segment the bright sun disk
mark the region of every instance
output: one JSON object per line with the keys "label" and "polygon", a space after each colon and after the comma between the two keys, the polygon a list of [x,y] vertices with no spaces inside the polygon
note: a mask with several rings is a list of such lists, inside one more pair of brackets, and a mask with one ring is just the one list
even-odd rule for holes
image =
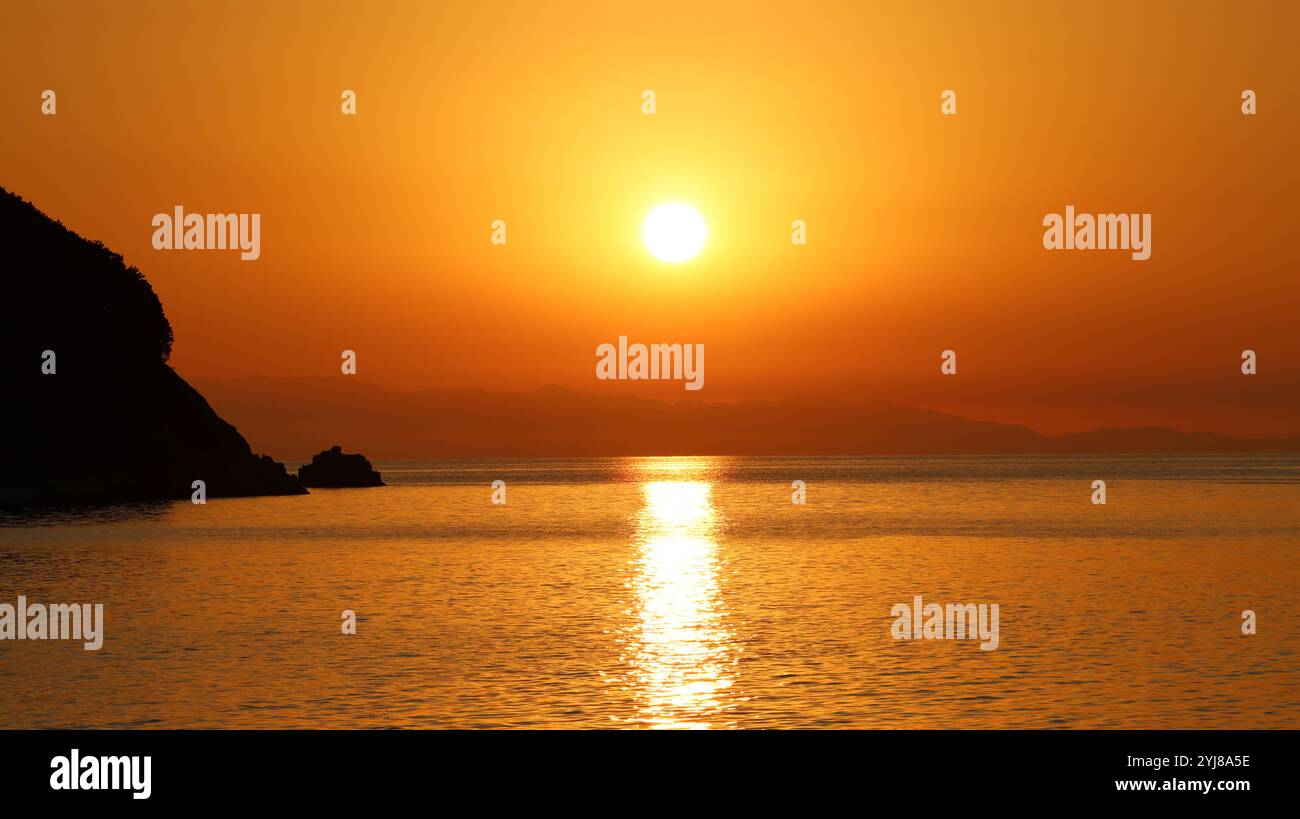
{"label": "bright sun disk", "polygon": [[707,228],[702,217],[696,209],[685,203],[675,202],[659,205],[648,214],[642,226],[642,239],[649,252],[659,260],[671,263],[683,262],[695,257],[703,248],[707,234]]}

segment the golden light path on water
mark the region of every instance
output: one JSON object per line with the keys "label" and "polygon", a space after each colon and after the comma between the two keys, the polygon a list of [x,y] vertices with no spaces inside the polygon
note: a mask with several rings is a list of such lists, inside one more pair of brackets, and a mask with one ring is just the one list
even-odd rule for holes
{"label": "golden light path on water", "polygon": [[[633,632],[630,649],[631,680],[645,725],[656,728],[708,728],[717,723],[727,707],[721,695],[732,685],[738,649],[726,624],[720,577],[719,548],[715,538],[719,518],[711,499],[712,485],[704,480],[647,480],[642,483],[644,502],[636,520],[636,555],[632,582],[638,625]],[[647,476],[660,476],[686,465],[647,465]]]}

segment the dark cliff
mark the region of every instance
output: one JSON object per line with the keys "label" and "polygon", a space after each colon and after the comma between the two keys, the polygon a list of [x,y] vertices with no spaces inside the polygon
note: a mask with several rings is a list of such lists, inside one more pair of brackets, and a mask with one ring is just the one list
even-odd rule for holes
{"label": "dark cliff", "polygon": [[12,193],[0,187],[0,339],[3,343],[0,395],[0,505],[48,505],[190,498],[194,480],[204,480],[208,497],[305,493],[299,481],[270,457],[255,455],[239,432],[214,412],[205,399],[168,366],[173,334],[158,298],[143,275],[101,244],[81,238]]}

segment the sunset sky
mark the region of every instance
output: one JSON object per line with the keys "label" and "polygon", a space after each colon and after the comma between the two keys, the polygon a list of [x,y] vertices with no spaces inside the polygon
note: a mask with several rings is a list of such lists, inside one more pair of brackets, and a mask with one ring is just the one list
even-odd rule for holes
{"label": "sunset sky", "polygon": [[[716,401],[810,395],[896,401],[1056,432],[1110,425],[1155,424],[1244,435],[1300,434],[1300,278],[1298,270],[1300,75],[1295,4],[1224,4],[1191,16],[1183,3],[907,4],[908,12],[867,10],[862,3],[799,3],[778,8],[666,0],[660,3],[51,3],[14,5],[0,33],[0,182],[83,236],[102,241],[148,275],[177,333],[172,363],[186,378],[338,376],[340,350],[358,352],[358,379],[401,391],[438,387],[517,391],[546,386]],[[595,347],[623,335],[640,341],[706,344],[706,389],[595,380]],[[154,251],[151,218],[180,204],[189,211],[262,213],[262,258],[242,263],[237,253]],[[1081,212],[1152,213],[1153,252],[1146,262],[1120,252],[1049,252],[1042,247],[1043,216],[1073,205]],[[696,260],[671,266],[650,257],[640,239],[641,220],[657,203],[689,201],[708,222],[709,242]],[[939,375],[941,350],[958,351],[958,375]],[[1259,375],[1240,375],[1241,350],[1258,352]],[[957,91],[957,116],[940,115],[940,92]],[[808,245],[791,245],[791,220],[807,221]],[[488,241],[494,218],[508,222],[508,245]],[[57,91],[57,116],[41,116],[41,91]],[[1258,93],[1258,115],[1240,113],[1242,89]],[[357,91],[357,116],[340,114],[342,90]],[[642,90],[656,91],[657,114],[641,114]]]}

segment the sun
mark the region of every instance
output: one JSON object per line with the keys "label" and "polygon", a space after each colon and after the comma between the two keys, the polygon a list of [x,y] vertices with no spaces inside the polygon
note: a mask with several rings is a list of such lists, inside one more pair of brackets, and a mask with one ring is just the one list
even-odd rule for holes
{"label": "sun", "polygon": [[674,202],[659,205],[648,214],[642,226],[642,239],[648,251],[659,260],[671,263],[680,263],[694,258],[703,248],[707,235],[707,228],[702,217],[694,207],[686,203]]}

